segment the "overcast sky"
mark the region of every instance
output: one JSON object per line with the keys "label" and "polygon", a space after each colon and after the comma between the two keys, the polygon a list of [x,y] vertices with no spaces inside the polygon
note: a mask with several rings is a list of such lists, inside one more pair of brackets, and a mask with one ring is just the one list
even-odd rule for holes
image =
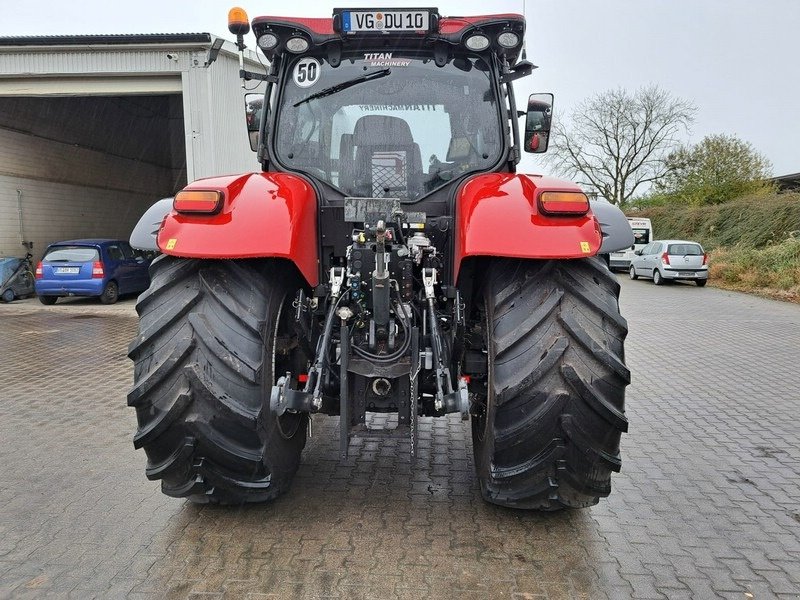
{"label": "overcast sky", "polygon": [[[527,38],[528,58],[540,67],[518,85],[518,104],[524,108],[524,96],[533,91],[550,91],[556,95],[556,112],[563,113],[586,97],[614,87],[637,88],[654,82],[675,95],[692,101],[698,108],[697,120],[688,141],[697,141],[711,132],[733,134],[753,144],[772,161],[775,175],[800,172],[800,85],[797,38],[800,33],[800,0],[524,0],[528,21]],[[226,28],[227,10],[235,4],[217,0],[135,0],[129,3],[104,0],[77,0],[47,3],[0,0],[0,36],[117,33],[208,32],[230,38]],[[523,0],[489,2],[466,0],[368,2],[307,0],[287,2],[240,0],[250,17],[262,15],[330,16],[333,6],[438,6],[442,14],[449,16],[498,12],[523,12]],[[523,166],[538,171],[537,158],[527,155]]]}

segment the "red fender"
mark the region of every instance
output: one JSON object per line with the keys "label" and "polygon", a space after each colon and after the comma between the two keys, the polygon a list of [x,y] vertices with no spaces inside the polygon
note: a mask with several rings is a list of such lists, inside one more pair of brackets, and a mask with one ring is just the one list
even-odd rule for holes
{"label": "red fender", "polygon": [[273,257],[287,258],[295,264],[310,286],[318,285],[317,198],[312,186],[301,177],[283,173],[251,173],[243,175],[217,177],[198,180],[188,185],[185,190],[218,190],[224,193],[223,208],[215,215],[189,214],[178,214],[174,210],[165,218],[157,239],[158,246],[163,253],[175,256],[194,258],[240,258]]}
{"label": "red fender", "polygon": [[575,184],[541,176],[509,173],[492,173],[473,176],[459,190],[456,200],[456,232],[454,266],[454,281],[457,281],[462,259],[474,256],[491,256],[542,259],[565,258],[581,258],[597,254],[602,242],[600,227],[592,212],[579,216],[550,216],[542,214],[538,206],[538,196],[545,191],[582,191]]}

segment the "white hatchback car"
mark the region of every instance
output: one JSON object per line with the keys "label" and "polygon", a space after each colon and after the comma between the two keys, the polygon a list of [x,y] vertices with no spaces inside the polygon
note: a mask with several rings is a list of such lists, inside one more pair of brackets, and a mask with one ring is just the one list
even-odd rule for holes
{"label": "white hatchback car", "polygon": [[698,287],[702,287],[707,283],[708,275],[708,257],[700,244],[695,242],[679,240],[659,240],[651,242],[641,249],[636,251],[629,270],[630,278],[635,280],[639,277],[652,278],[655,285],[661,285],[667,280],[687,280],[694,281]]}

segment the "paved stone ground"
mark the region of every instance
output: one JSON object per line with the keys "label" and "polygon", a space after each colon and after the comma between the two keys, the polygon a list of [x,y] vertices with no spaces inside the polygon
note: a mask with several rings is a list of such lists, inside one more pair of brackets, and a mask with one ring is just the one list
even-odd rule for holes
{"label": "paved stone ground", "polygon": [[144,476],[144,454],[133,450],[134,413],[124,403],[133,372],[124,352],[137,327],[131,299],[108,308],[82,299],[44,308],[34,299],[0,307],[0,597],[260,599],[273,598],[735,598],[799,598],[800,588],[800,307],[682,283],[663,287],[624,278],[622,304],[631,326],[627,358],[635,377],[627,399],[632,432],[623,438],[623,472],[615,477],[613,495],[592,509],[548,514],[519,512],[483,504],[474,481],[469,426],[457,420],[424,420],[421,457],[411,465],[403,443],[360,443],[346,463],[337,461],[336,420],[318,418],[292,492],[272,505],[237,509],[199,507],[163,496]]}

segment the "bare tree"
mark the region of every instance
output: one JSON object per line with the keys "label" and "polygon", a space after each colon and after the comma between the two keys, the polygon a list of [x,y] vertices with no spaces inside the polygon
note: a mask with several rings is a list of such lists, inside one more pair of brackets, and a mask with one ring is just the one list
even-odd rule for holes
{"label": "bare tree", "polygon": [[663,178],[668,172],[667,156],[679,145],[681,134],[686,132],[693,121],[696,108],[689,102],[671,96],[668,92],[653,85],[631,93],[621,88],[601,93],[584,101],[573,110],[567,121],[556,125],[554,129],[553,148],[554,152],[548,160],[556,170],[595,190],[610,202],[623,206],[637,193]]}

